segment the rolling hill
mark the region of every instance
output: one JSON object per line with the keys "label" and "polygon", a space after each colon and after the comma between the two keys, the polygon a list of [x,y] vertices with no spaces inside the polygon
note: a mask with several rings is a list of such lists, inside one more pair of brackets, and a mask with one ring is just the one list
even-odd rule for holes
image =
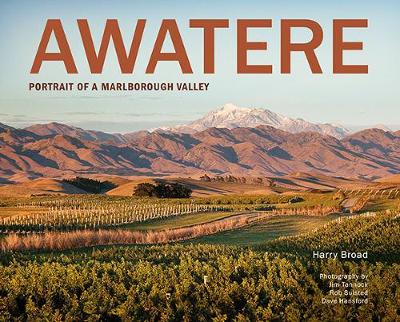
{"label": "rolling hill", "polygon": [[34,180],[25,182],[0,186],[0,196],[27,196],[31,195],[54,194],[86,194],[86,192],[60,180],[44,178],[34,179]]}

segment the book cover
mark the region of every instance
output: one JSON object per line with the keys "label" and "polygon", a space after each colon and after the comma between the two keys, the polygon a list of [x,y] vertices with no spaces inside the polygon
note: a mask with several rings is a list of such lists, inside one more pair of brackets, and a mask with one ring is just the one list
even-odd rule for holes
{"label": "book cover", "polygon": [[255,1],[104,1],[33,1],[20,0],[0,2],[0,256],[0,321],[400,321],[400,178],[399,59],[400,3],[388,0],[382,1]]}

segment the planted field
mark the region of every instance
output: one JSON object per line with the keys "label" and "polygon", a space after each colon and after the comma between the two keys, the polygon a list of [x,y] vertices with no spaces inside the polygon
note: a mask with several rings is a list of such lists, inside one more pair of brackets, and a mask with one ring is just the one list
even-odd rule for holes
{"label": "planted field", "polygon": [[49,231],[39,234],[9,234],[4,237],[0,244],[0,250],[5,251],[44,250],[57,251],[75,248],[110,245],[135,244],[158,244],[174,242],[191,239],[197,237],[213,234],[222,231],[240,228],[269,216],[268,214],[250,213],[245,213],[229,217],[225,219],[221,219],[201,224],[173,229],[144,231],[133,231],[126,229],[88,230],[80,230],[65,232]]}
{"label": "planted field", "polygon": [[[400,267],[398,263],[400,245],[398,214],[384,214],[356,217],[346,220],[336,221],[312,233],[267,242],[252,250],[235,246],[207,245],[123,246],[71,250],[67,252],[37,253],[21,252],[6,253],[0,259],[0,315],[5,320],[46,320],[159,321],[236,321],[240,320],[263,321],[298,321],[302,320],[321,321],[397,321],[400,317],[398,312]],[[320,272],[343,274],[367,274],[369,289],[368,302],[363,304],[351,303],[345,305],[321,305],[321,299],[329,296],[329,281],[319,279]],[[309,254],[299,255],[299,250],[307,250],[317,244],[324,249],[345,249],[353,239],[355,247],[364,247],[374,253],[376,257],[357,261],[311,260]],[[355,226],[362,234],[354,235]]]}
{"label": "planted field", "polygon": [[[4,233],[17,232],[74,231],[73,230],[125,227],[133,229],[151,229],[152,225],[156,225],[153,229],[169,228],[175,225],[188,225],[202,223],[224,217],[226,215],[214,214],[219,212],[268,211],[278,213],[320,215],[339,211],[338,201],[332,199],[332,194],[316,194],[304,193],[299,195],[290,194],[258,196],[229,196],[192,199],[164,199],[106,196],[89,195],[67,196],[42,196],[30,198],[11,198],[2,200],[0,204],[0,231]],[[183,216],[190,214],[194,216],[163,221],[168,218]]]}
{"label": "planted field", "polygon": [[[28,198],[12,198],[0,200],[0,233],[9,245],[18,246],[5,246],[17,249],[26,247],[21,245],[23,237],[4,238],[8,234],[33,234],[30,240],[31,247],[35,249],[43,245],[50,249],[54,247],[46,239],[53,240],[57,235],[37,237],[35,233],[46,234],[50,232],[78,232],[73,236],[84,245],[106,245],[114,243],[152,243],[177,241],[194,238],[196,243],[227,244],[246,246],[258,245],[282,236],[291,236],[306,233],[324,225],[339,216],[340,206],[346,201],[335,193],[285,192],[287,193],[253,196],[226,196],[184,199],[122,197],[98,195],[60,196],[40,196]],[[375,197],[363,204],[363,211],[372,210],[395,209],[399,200]],[[79,247],[79,243],[62,235],[65,242],[56,248]],[[252,216],[263,213],[264,218],[258,218],[256,223]],[[84,231],[103,231],[101,235]],[[135,236],[123,232],[123,230],[134,232]],[[240,214],[247,214],[247,219],[240,218]]]}
{"label": "planted field", "polygon": [[94,229],[114,227],[128,225],[137,222],[142,222],[157,219],[196,213],[221,211],[225,209],[221,206],[211,205],[202,205],[188,202],[180,204],[157,203],[139,203],[134,201],[128,202],[115,202],[107,204],[101,204],[93,203],[87,204],[52,206],[42,212],[38,211],[34,212],[35,207],[43,207],[42,205],[38,206],[30,206],[30,211],[26,214],[26,207],[21,207],[21,214],[10,216],[5,216],[0,219],[0,232],[42,232],[50,230],[53,231],[65,231],[87,229]]}
{"label": "planted field", "polygon": [[340,251],[345,250],[358,252],[367,250],[371,254],[380,256],[381,259],[388,259],[384,257],[394,258],[400,259],[400,216],[396,211],[375,212],[340,217],[332,221],[320,229],[292,237],[284,237],[271,241],[267,243],[265,249],[271,249],[290,252],[301,251],[309,251],[313,249],[328,251]]}

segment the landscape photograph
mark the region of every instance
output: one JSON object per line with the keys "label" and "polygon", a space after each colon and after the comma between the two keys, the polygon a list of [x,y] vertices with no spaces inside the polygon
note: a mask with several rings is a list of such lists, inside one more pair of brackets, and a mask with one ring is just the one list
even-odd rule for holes
{"label": "landscape photograph", "polygon": [[[315,124],[299,119],[292,119],[262,108],[243,108],[228,103],[187,125],[121,134],[114,134],[84,129],[59,123],[37,124],[24,128],[15,128],[2,123],[0,136],[1,152],[0,221],[2,261],[1,273],[2,308],[5,319],[26,318],[80,320],[206,320],[263,320],[342,319],[383,317],[390,321],[398,319],[399,287],[400,133],[376,128],[366,129],[353,133],[342,127],[329,124]],[[322,271],[337,273],[368,274],[368,286],[339,287],[334,291],[355,292],[342,298],[350,304],[322,305],[320,301],[334,299],[330,280],[319,279]],[[346,251],[354,255],[341,262],[331,259],[313,260],[314,251],[326,253]]]}
{"label": "landscape photograph", "polygon": [[[0,4],[0,38],[9,43],[0,53],[0,272],[0,321],[400,321],[400,133],[397,49],[398,4],[393,1],[344,2],[321,4],[310,1],[279,4],[275,1],[221,4],[174,1],[176,8],[158,0],[151,3],[98,1],[38,2],[37,7],[24,1]],[[307,17],[292,25],[292,51],[289,55],[289,73],[278,72],[285,48],[275,41],[294,17]],[[353,16],[354,21],[345,26],[341,66],[352,71],[335,74],[335,21]],[[118,42],[124,42],[127,51],[131,42],[137,52],[135,72],[126,73]],[[324,36],[312,52],[323,71],[316,73],[309,50],[300,46],[314,43],[317,32],[309,26],[310,20],[321,26]],[[236,33],[246,17],[250,21],[248,35],[245,62],[239,63],[241,36]],[[252,70],[271,62],[275,73],[240,72],[240,63]],[[198,18],[213,19],[212,46],[207,47],[207,31]],[[207,48],[214,50],[212,65],[206,57]],[[90,27],[90,43],[81,30]],[[190,57],[189,66],[181,62],[184,56]],[[273,30],[262,30],[269,25],[271,17]],[[68,90],[58,84],[71,84]]]}

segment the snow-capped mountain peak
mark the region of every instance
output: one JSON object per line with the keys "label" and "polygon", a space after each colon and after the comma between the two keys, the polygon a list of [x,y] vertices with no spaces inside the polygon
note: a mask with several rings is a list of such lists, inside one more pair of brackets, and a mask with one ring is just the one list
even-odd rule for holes
{"label": "snow-capped mountain peak", "polygon": [[341,138],[350,132],[345,128],[339,125],[313,123],[300,119],[294,119],[271,111],[267,109],[259,108],[250,108],[240,107],[229,103],[217,109],[208,113],[203,117],[188,124],[174,127],[164,130],[169,130],[179,132],[191,133],[205,130],[212,127],[221,128],[226,128],[230,129],[240,127],[255,127],[261,125],[266,125],[270,126],[293,133],[309,131],[321,133]]}
{"label": "snow-capped mountain peak", "polygon": [[240,110],[244,111],[248,111],[252,110],[249,108],[245,108],[239,107],[235,105],[232,103],[228,103],[224,105],[224,106],[217,110],[217,111],[222,113],[225,112],[231,112]]}

